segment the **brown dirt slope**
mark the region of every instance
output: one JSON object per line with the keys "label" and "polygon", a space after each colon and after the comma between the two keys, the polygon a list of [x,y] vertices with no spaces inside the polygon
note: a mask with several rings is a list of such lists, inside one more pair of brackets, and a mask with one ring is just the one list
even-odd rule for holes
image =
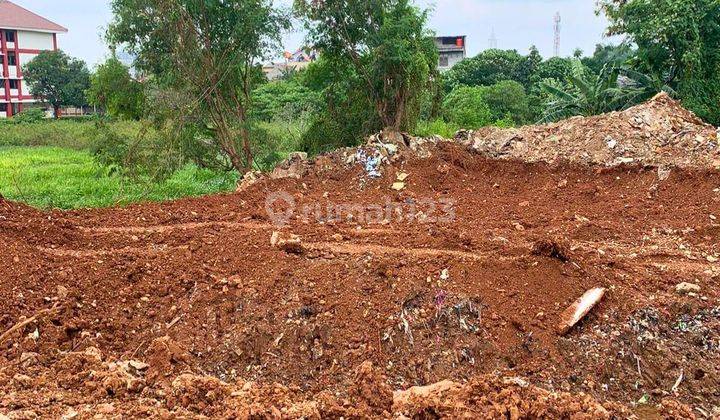
{"label": "brown dirt slope", "polygon": [[[13,418],[86,417],[394,418],[513,418],[710,417],[720,415],[720,244],[720,173],[709,166],[662,171],[642,166],[606,166],[491,159],[457,143],[401,138],[395,144],[350,150],[294,164],[305,176],[254,180],[239,193],[112,209],[41,212],[16,203],[0,202],[0,414]],[[586,290],[605,286],[607,296],[568,335],[558,335],[559,315]],[[378,178],[369,177],[364,158],[377,150],[384,162]],[[276,213],[292,205],[294,211],[281,227],[267,212],[268,197],[283,199],[270,206]],[[391,188],[402,178],[403,188]]]}

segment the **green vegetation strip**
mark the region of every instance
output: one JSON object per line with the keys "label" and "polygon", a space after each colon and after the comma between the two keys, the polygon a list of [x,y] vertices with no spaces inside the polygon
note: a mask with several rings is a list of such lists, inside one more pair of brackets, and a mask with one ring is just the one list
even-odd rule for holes
{"label": "green vegetation strip", "polygon": [[146,179],[130,179],[112,174],[110,168],[98,166],[88,152],[56,147],[0,147],[0,194],[9,199],[21,201],[36,207],[69,209],[76,208],[104,207],[144,201],[159,201],[234,190],[237,176],[233,173],[217,172],[189,165],[174,173],[171,177],[161,181],[153,181]]}

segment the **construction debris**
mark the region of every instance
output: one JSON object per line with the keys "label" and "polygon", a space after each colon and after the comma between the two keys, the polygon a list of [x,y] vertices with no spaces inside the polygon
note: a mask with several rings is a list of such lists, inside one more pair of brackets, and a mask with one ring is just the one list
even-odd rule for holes
{"label": "construction debris", "polygon": [[720,170],[720,150],[717,131],[713,126],[705,123],[665,93],[660,93],[650,101],[623,111],[589,117],[575,117],[552,124],[508,129],[489,127],[474,131],[459,132],[455,139],[483,154],[497,158],[519,159],[530,162],[544,161],[548,162],[563,161],[610,166],[634,163],[658,167],[711,168]]}
{"label": "construction debris", "polygon": [[588,291],[565,310],[560,316],[560,321],[558,331],[560,335],[565,335],[592,310],[593,307],[602,299],[606,292],[606,288],[595,288]]}

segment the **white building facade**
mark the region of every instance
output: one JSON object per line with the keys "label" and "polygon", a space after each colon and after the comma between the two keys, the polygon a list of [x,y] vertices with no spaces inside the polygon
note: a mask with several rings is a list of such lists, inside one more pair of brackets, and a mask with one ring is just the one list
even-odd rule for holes
{"label": "white building facade", "polygon": [[0,0],[0,118],[7,118],[17,114],[27,108],[41,106],[40,101],[31,95],[29,88],[24,81],[22,70],[25,65],[43,51],[53,51],[58,49],[57,34],[67,32],[65,28],[35,14],[7,0]]}
{"label": "white building facade", "polygon": [[456,64],[465,59],[467,55],[466,46],[466,36],[462,35],[458,36],[443,36],[435,38],[435,45],[438,47],[439,57],[438,69],[442,72],[449,70]]}

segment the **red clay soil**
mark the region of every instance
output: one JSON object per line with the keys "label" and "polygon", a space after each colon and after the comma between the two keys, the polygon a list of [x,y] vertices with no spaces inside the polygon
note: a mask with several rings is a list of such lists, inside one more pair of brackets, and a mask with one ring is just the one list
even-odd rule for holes
{"label": "red clay soil", "polygon": [[[374,180],[357,164],[312,171],[301,179],[260,180],[240,193],[100,210],[41,211],[0,199],[0,418],[180,417],[301,418],[567,418],[684,418],[720,416],[720,244],[720,173],[711,169],[674,169],[660,179],[656,168],[618,166],[614,168],[487,159],[452,142],[434,145],[431,157],[398,159],[383,169],[383,177]],[[606,287],[606,297],[567,335],[558,334],[559,315],[589,288]],[[266,210],[266,198],[281,191],[293,199],[296,211],[285,226],[276,226]],[[359,205],[341,220],[302,220],[298,208],[325,209],[329,205]],[[401,172],[409,175],[400,191],[391,188]],[[395,205],[378,220],[376,206]]]}

